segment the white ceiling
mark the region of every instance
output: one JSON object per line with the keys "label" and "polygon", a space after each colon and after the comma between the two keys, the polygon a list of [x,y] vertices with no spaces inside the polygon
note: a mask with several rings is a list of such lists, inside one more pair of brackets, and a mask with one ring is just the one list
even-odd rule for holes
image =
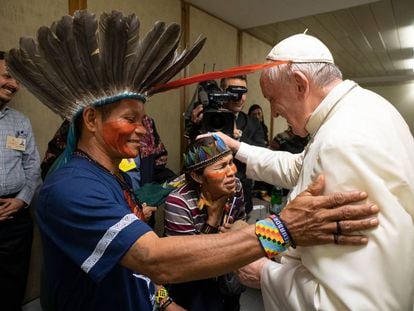
{"label": "white ceiling", "polygon": [[188,2],[201,9],[231,24],[240,29],[245,29],[297,18],[341,9],[377,1],[379,0],[206,0],[188,0]]}
{"label": "white ceiling", "polygon": [[302,33],[305,29],[309,29],[308,33],[319,38],[330,48],[336,63],[342,71],[345,78],[352,79],[360,83],[379,85],[379,84],[398,83],[414,80],[414,0],[187,0],[191,4],[252,35],[272,46],[279,41],[293,34]]}

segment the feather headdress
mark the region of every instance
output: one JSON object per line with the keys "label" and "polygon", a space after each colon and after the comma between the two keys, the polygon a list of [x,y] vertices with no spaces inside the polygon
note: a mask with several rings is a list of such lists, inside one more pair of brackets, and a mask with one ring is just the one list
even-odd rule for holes
{"label": "feather headdress", "polygon": [[176,24],[166,25],[162,22],[156,22],[152,30],[141,40],[139,36],[140,22],[135,14],[125,16],[119,12],[103,13],[98,21],[94,15],[85,11],[78,11],[72,16],[65,16],[48,27],[40,27],[37,33],[37,42],[31,38],[20,38],[20,49],[12,49],[6,59],[9,72],[41,101],[52,110],[64,118],[69,119],[87,105],[102,105],[118,101],[124,98],[135,98],[145,101],[147,97],[160,91],[153,87],[168,82],[198,54],[205,42],[205,38],[199,38],[192,48],[181,52],[177,50],[181,36],[180,26]]}
{"label": "feather headdress", "polygon": [[126,98],[138,99],[145,102],[148,96],[163,91],[153,86],[166,83],[194,59],[205,43],[205,38],[199,38],[191,49],[180,52],[177,50],[181,36],[180,26],[176,23],[166,26],[164,22],[156,22],[152,30],[141,40],[139,36],[140,22],[135,14],[125,16],[119,12],[103,13],[98,21],[94,15],[85,11],[78,11],[72,16],[64,16],[49,27],[43,26],[38,29],[36,42],[33,38],[20,38],[20,49],[12,49],[5,59],[9,72],[43,103],[62,117],[72,121],[69,129],[66,150],[54,163],[49,173],[66,163],[76,146],[76,135],[74,121],[84,107],[92,105],[97,106],[113,103]]}

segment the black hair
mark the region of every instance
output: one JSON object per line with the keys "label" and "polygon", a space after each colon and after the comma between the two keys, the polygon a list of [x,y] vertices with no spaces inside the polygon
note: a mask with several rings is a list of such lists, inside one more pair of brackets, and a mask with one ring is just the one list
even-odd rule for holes
{"label": "black hair", "polygon": [[0,51],[0,60],[4,60],[6,55],[6,52],[2,51]]}
{"label": "black hair", "polygon": [[261,107],[262,106],[256,105],[258,104],[254,104],[252,105],[251,105],[248,111],[248,115],[252,115],[251,114],[254,110],[259,109],[263,111]]}
{"label": "black hair", "polygon": [[227,80],[232,79],[238,79],[246,82],[247,85],[247,75],[238,75],[236,76],[229,77],[225,78],[222,78],[220,81],[220,87],[223,91],[226,85]]}

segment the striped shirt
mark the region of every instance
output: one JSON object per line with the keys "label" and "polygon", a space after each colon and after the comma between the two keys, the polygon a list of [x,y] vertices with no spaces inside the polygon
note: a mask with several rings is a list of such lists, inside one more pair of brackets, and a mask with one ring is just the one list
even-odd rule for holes
{"label": "striped shirt", "polygon": [[[6,106],[0,113],[0,197],[12,194],[17,193],[16,198],[23,200],[26,204],[30,204],[36,190],[40,183],[40,165],[39,154],[35,142],[31,125],[29,119],[19,112]],[[17,150],[7,147],[7,138],[13,137],[23,139],[25,143],[25,150]]]}
{"label": "striped shirt", "polygon": [[[197,205],[199,198],[199,191],[190,183],[188,183],[170,193],[166,201],[165,214],[165,233],[167,236],[180,235],[190,235],[199,234],[202,226],[207,221],[207,213],[205,209],[201,210],[197,207]],[[245,210],[243,191],[240,181],[236,177],[236,183],[235,204],[231,214],[234,220],[245,219],[246,215]],[[232,203],[233,198],[229,199]]]}

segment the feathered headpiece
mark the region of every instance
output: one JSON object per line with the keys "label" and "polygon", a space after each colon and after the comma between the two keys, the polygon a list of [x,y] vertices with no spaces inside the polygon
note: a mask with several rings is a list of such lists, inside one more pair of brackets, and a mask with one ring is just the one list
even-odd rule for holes
{"label": "feathered headpiece", "polygon": [[[98,22],[94,14],[78,10],[73,16],[65,16],[48,27],[40,27],[37,33],[37,42],[32,38],[20,38],[20,49],[12,49],[6,59],[9,72],[42,102],[61,117],[74,120],[84,107],[91,105],[98,106],[113,103],[126,98],[138,99],[145,102],[148,96],[163,90],[154,88],[155,85],[165,84],[194,59],[205,43],[205,38],[199,38],[191,49],[178,52],[177,50],[181,36],[180,25],[172,24],[167,27],[164,22],[156,22],[152,30],[141,40],[139,36],[140,23],[135,13],[125,17],[121,12],[102,13]],[[76,135],[73,121],[69,129],[66,148],[49,172],[53,171],[67,162],[76,146]]]}
{"label": "feathered headpiece", "polygon": [[225,156],[232,153],[230,149],[218,135],[214,134],[213,135],[201,138],[196,140],[189,146],[187,151],[184,155],[184,170],[187,172],[204,168],[216,162]]}
{"label": "feathered headpiece", "polygon": [[98,22],[94,14],[78,10],[73,16],[65,16],[48,27],[40,27],[37,33],[37,42],[31,38],[20,38],[20,49],[12,49],[6,59],[9,72],[41,101],[55,112],[68,120],[85,107],[91,105],[102,105],[115,102],[125,98],[136,98],[145,102],[147,97],[157,92],[153,86],[168,82],[198,54],[206,40],[199,38],[191,49],[181,52],[177,51],[181,35],[180,26],[174,23],[167,27],[164,22],[156,22],[152,30],[140,40],[139,34],[140,23],[135,13],[125,17],[121,12],[102,13]]}

